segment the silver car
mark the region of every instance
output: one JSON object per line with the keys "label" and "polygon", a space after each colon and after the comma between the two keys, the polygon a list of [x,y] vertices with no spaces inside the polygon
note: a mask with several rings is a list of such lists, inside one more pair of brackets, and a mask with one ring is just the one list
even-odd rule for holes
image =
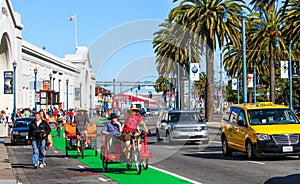
{"label": "silver car", "polygon": [[167,144],[177,141],[193,142],[200,141],[204,144],[209,144],[209,138],[208,129],[207,125],[200,115],[200,113],[196,111],[174,110],[169,110],[167,111],[163,111],[160,115],[156,127],[156,138],[158,142],[162,140],[166,140]]}

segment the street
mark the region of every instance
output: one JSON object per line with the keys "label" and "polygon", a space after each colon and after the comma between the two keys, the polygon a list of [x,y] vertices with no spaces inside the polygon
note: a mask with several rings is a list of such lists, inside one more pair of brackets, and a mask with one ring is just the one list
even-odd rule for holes
{"label": "street", "polygon": [[[156,143],[155,138],[154,122],[156,117],[145,117],[145,121],[153,134],[149,138],[149,149],[153,154],[153,158],[149,160],[150,168],[158,169],[163,172],[167,172],[178,177],[178,176],[192,183],[210,183],[215,184],[220,183],[224,184],[241,183],[264,183],[268,184],[277,183],[297,183],[300,179],[299,168],[300,160],[296,157],[267,158],[263,158],[256,161],[247,161],[246,154],[237,152],[231,157],[224,157],[222,153],[218,128],[210,127],[210,141],[209,145],[195,144],[189,144],[183,145],[179,143],[177,144],[168,145],[164,142]],[[99,162],[98,168],[92,168],[84,164],[72,156],[66,157],[64,152],[54,148],[47,151],[46,161],[47,165],[45,169],[32,169],[31,159],[32,151],[31,146],[25,145],[20,145],[16,146],[8,146],[12,167],[17,175],[18,179],[21,183],[41,183],[42,180],[46,183],[116,183],[102,173],[101,162],[98,158],[93,162]],[[113,164],[109,166],[109,173],[116,173],[117,166]],[[150,183],[160,183],[168,181],[155,181],[155,175]],[[97,126],[98,135],[101,130],[101,126]],[[141,177],[145,174],[150,171],[146,170],[142,172]],[[100,144],[100,136],[98,136],[98,144]]]}

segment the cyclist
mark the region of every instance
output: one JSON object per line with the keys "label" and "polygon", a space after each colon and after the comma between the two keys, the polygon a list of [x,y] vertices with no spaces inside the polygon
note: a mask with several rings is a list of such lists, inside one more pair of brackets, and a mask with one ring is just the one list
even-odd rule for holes
{"label": "cyclist", "polygon": [[[74,124],[78,125],[77,126],[76,128],[77,142],[77,153],[80,154],[80,139],[81,137],[85,137],[85,141],[87,141],[87,138],[88,136],[86,127],[90,125],[89,116],[88,118],[87,110],[83,108],[79,108],[77,111],[77,115],[76,113],[74,120]],[[87,147],[87,142],[85,142],[85,143]]]}
{"label": "cyclist", "polygon": [[130,154],[130,144],[131,134],[137,135],[140,134],[140,130],[138,129],[138,125],[141,124],[145,132],[148,132],[148,130],[144,121],[143,120],[142,116],[137,113],[141,110],[135,106],[137,105],[131,105],[130,109],[128,112],[124,117],[125,121],[122,134],[123,134],[124,139],[126,147],[125,152],[126,157],[127,161],[127,165],[131,163],[129,162]]}

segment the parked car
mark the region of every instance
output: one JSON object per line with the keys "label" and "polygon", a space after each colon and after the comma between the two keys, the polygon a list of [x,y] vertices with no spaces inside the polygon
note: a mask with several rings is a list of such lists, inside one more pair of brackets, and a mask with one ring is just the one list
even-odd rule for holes
{"label": "parked car", "polygon": [[262,102],[258,104],[236,104],[231,106],[229,118],[227,121],[223,121],[221,127],[221,131],[222,151],[225,156],[231,156],[233,151],[238,151],[247,153],[248,160],[255,159],[256,157],[275,156],[284,156],[295,155],[300,157],[300,122],[296,115],[289,107],[281,105],[277,105],[271,102]]}
{"label": "parked car", "polygon": [[156,138],[158,143],[162,139],[166,140],[167,144],[177,141],[186,141],[193,142],[200,141],[204,144],[208,144],[209,140],[208,127],[206,123],[202,118],[199,112],[197,111],[175,110],[170,110],[164,111],[160,114],[156,127]]}
{"label": "parked car", "polygon": [[34,119],[33,117],[28,117],[30,118],[17,118],[14,123],[14,124],[11,128],[11,144],[16,144],[23,143],[27,144],[28,139],[29,125]]}

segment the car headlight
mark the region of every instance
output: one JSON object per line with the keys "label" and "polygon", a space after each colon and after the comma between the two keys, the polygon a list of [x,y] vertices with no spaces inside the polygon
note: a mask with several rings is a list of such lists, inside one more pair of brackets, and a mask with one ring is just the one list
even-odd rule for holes
{"label": "car headlight", "polygon": [[13,136],[14,135],[19,134],[19,132],[17,131],[12,131]]}
{"label": "car headlight", "polygon": [[271,140],[271,137],[267,134],[258,134],[257,137],[258,140],[262,141],[266,141]]}
{"label": "car headlight", "polygon": [[203,126],[202,129],[203,130],[208,130],[208,127],[207,126]]}

